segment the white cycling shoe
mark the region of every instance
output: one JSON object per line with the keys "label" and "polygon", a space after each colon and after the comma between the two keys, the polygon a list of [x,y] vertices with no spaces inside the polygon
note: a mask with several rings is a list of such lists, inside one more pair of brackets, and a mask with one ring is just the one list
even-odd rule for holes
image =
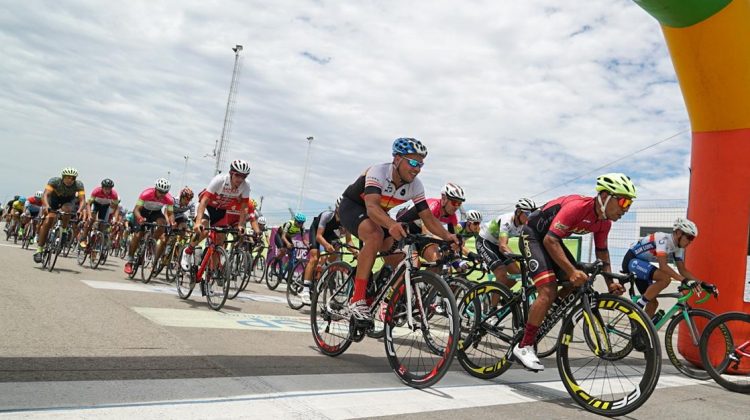
{"label": "white cycling shoe", "polygon": [[519,361],[528,369],[536,371],[543,371],[544,367],[539,360],[534,350],[533,346],[521,347],[519,348],[520,344],[516,344],[513,348],[513,354],[515,358]]}

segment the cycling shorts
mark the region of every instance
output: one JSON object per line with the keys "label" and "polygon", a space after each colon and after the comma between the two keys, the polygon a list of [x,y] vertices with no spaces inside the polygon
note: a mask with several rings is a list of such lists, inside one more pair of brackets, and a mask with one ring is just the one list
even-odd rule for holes
{"label": "cycling shorts", "polygon": [[[358,227],[364,220],[369,219],[366,208],[363,206],[345,196],[344,196],[339,207],[339,216],[341,224],[346,230],[359,239],[358,232]],[[384,233],[384,238],[391,236],[387,229],[383,228],[382,229]]]}
{"label": "cycling shorts", "polygon": [[[566,273],[562,270],[548,253],[543,244],[543,238],[538,238],[533,230],[529,226],[524,226],[519,241],[519,245],[523,254],[529,258],[528,266],[529,274],[534,284],[538,287],[556,281],[560,282],[569,280]],[[560,244],[568,261],[576,267],[578,263],[564,244],[561,241]]]}
{"label": "cycling shorts", "polygon": [[[167,221],[163,213],[159,210],[151,210],[141,209],[140,212],[142,217],[145,219],[144,222],[153,223],[158,223],[159,220]],[[133,231],[138,232],[143,230],[143,227],[136,221],[133,226]]]}
{"label": "cycling shorts", "polygon": [[476,241],[476,248],[478,253],[487,265],[490,271],[494,271],[496,268],[505,266],[514,261],[508,258],[499,248],[499,246],[479,236]]}
{"label": "cycling shorts", "polygon": [[634,254],[629,250],[623,259],[622,266],[622,270],[627,273],[633,273],[636,277],[636,286],[640,293],[643,294],[653,282],[653,275],[657,269],[654,265],[647,261],[636,258]]}

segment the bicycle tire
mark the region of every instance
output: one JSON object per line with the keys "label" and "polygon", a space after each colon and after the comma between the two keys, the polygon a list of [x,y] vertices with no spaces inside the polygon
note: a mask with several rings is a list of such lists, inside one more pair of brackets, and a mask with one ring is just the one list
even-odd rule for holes
{"label": "bicycle tire", "polygon": [[280,272],[281,268],[281,264],[286,262],[277,257],[274,257],[269,265],[266,275],[266,284],[269,290],[275,290],[279,285],[281,281],[281,277]]}
{"label": "bicycle tire", "polygon": [[295,266],[290,271],[287,277],[286,297],[288,305],[291,309],[298,310],[305,306],[300,295],[304,288],[304,284],[303,277],[306,264],[305,260],[301,260],[296,262]]}
{"label": "bicycle tire", "polygon": [[89,264],[92,269],[96,269],[99,265],[101,261],[101,251],[102,241],[101,234],[97,232],[92,235],[91,239],[88,244],[89,250]]}
{"label": "bicycle tire", "polygon": [[243,274],[244,257],[243,252],[232,250],[229,254],[229,263],[232,268],[228,299],[233,299],[240,293],[243,281],[244,283],[242,272]]}
{"label": "bicycle tire", "polygon": [[[227,252],[223,247],[215,246],[211,259],[218,258],[218,266],[211,269],[207,268],[204,274],[204,279],[206,291],[206,299],[210,308],[216,311],[221,310],[225,303],[228,297],[231,273],[231,265],[228,260],[229,257]],[[209,261],[208,268],[215,263]]]}
{"label": "bicycle tire", "polygon": [[[316,345],[323,355],[334,357],[344,353],[352,343],[352,323],[349,315],[344,312],[344,307],[341,301],[348,302],[351,296],[352,288],[343,287],[338,293],[336,286],[352,281],[354,270],[349,264],[342,261],[338,261],[331,264],[322,272],[320,278],[315,285],[314,291],[311,295],[311,331]],[[340,298],[338,294],[344,294]]]}
{"label": "bicycle tire", "polygon": [[[454,297],[447,284],[440,276],[428,271],[419,271],[411,276],[411,285],[412,312],[411,316],[416,323],[406,328],[397,327],[394,316],[396,305],[402,296],[409,298],[407,287],[396,287],[386,309],[385,320],[385,334],[384,341],[386,356],[393,371],[403,383],[417,389],[429,387],[438,382],[449,370],[460,338],[459,319],[458,311]],[[438,293],[436,297],[446,306],[445,314],[436,314],[426,305],[419,301],[421,283]],[[432,350],[426,351],[424,344]],[[420,331],[413,331],[418,325]],[[408,346],[409,341],[416,345]],[[400,284],[405,286],[405,281]],[[400,354],[403,349],[405,354]],[[436,346],[439,351],[435,351]]]}
{"label": "bicycle tire", "polygon": [[[646,314],[631,301],[610,294],[601,294],[592,300],[592,311],[596,316],[596,322],[590,325],[580,302],[564,319],[558,343],[557,359],[558,371],[565,387],[572,399],[587,411],[606,416],[619,416],[627,414],[635,410],[648,400],[656,387],[661,372],[661,348],[656,330]],[[636,337],[642,343],[639,350],[632,351],[626,356],[613,358],[608,356],[619,352],[631,342],[635,342]],[[606,348],[592,353],[590,334],[592,331],[601,337]],[[606,383],[601,374],[629,372],[629,376],[621,377]],[[635,384],[633,372],[642,372],[641,377]],[[620,319],[615,325],[610,319]],[[621,387],[619,391],[613,390],[617,386]],[[613,328],[604,328],[605,324]],[[578,347],[572,346],[583,343]]]}
{"label": "bicycle tire", "polygon": [[[750,341],[747,339],[740,345],[741,349],[738,353],[737,342],[732,334],[732,330],[738,330],[746,332],[750,329],[750,314],[741,312],[728,312],[717,316],[706,325],[699,343],[701,359],[707,372],[714,381],[729,391],[741,393],[750,393],[750,376],[746,373],[738,375],[733,373],[725,373],[728,367],[736,367],[745,361],[750,353]],[[724,347],[722,360],[716,364],[709,353],[709,348],[714,350]],[[714,335],[715,329],[723,327],[730,333],[728,337],[719,337]]]}
{"label": "bicycle tire", "polygon": [[76,257],[76,261],[79,266],[83,266],[88,256],[88,250],[85,248],[81,248],[79,245],[77,248]]}
{"label": "bicycle tire", "polygon": [[178,264],[178,267],[174,278],[179,298],[183,300],[188,299],[192,293],[194,289],[196,283],[195,281],[194,268],[191,267],[191,272],[185,272]]}
{"label": "bicycle tire", "polygon": [[[668,325],[665,331],[665,351],[672,365],[682,373],[691,378],[701,380],[707,380],[711,379],[710,374],[705,370],[699,367],[693,367],[691,363],[685,359],[680,359],[677,345],[677,336],[676,331],[679,325],[680,330],[687,327],[686,321],[681,310],[677,315],[673,316]],[[700,338],[705,327],[715,316],[715,314],[707,310],[695,308],[688,308],[688,316],[696,328],[697,335],[694,338],[691,330],[687,328],[687,333],[694,339],[696,344],[695,349],[699,351]],[[731,340],[731,334],[725,326],[721,325],[720,328],[725,337]],[[671,339],[674,338],[674,343]]]}
{"label": "bicycle tire", "polygon": [[61,232],[60,229],[56,229],[54,240],[51,245],[51,251],[49,263],[47,269],[51,273],[62,250],[62,237],[60,236]]}
{"label": "bicycle tire", "polygon": [[[156,241],[150,236],[145,242],[144,251],[142,255],[141,266],[141,279],[144,284],[149,283],[152,277],[154,265],[158,262],[155,261]],[[142,237],[142,241],[144,240]]]}
{"label": "bicycle tire", "polygon": [[519,304],[513,300],[513,293],[505,285],[495,282],[484,282],[476,285],[469,290],[459,304],[458,308],[461,324],[461,338],[456,355],[459,362],[463,369],[472,376],[482,379],[490,379],[500,376],[510,368],[511,364],[507,359],[510,347],[518,329],[522,328],[524,324]]}
{"label": "bicycle tire", "polygon": [[266,274],[267,267],[266,258],[262,255],[258,255],[253,261],[251,270],[251,274],[255,283],[260,283],[264,281]]}

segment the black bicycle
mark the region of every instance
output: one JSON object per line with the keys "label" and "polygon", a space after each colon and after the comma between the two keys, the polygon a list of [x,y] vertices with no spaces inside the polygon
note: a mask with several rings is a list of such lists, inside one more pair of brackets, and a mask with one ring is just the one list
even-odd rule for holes
{"label": "black bicycle", "polygon": [[710,377],[723,387],[733,392],[750,393],[750,314],[742,312],[728,312],[717,316],[708,323],[702,333],[699,345],[701,360]]}
{"label": "black bicycle", "polygon": [[[598,275],[627,282],[630,276],[602,272],[603,262],[597,261],[591,264],[580,264],[580,269],[589,275],[584,285],[557,299],[539,328],[536,342],[543,338],[562,320],[562,324],[557,340],[557,367],[565,388],[573,399],[586,410],[605,416],[625,415],[638,408],[649,398],[656,386],[661,371],[661,352],[656,331],[645,313],[631,301],[611,294],[599,293],[592,286]],[[508,254],[521,265],[521,289],[515,294],[500,283],[482,283],[471,289],[459,304],[461,318],[462,336],[457,356],[462,367],[473,376],[485,379],[497,377],[507,371],[514,358],[511,350],[522,339],[530,305],[528,297],[534,293],[534,287],[528,278],[527,261],[521,255]]]}

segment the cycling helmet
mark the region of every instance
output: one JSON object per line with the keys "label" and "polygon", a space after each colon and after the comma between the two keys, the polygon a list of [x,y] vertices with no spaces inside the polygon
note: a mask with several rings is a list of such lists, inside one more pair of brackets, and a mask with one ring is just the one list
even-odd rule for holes
{"label": "cycling helmet", "polygon": [[264,216],[260,216],[257,220],[257,223],[260,225],[266,225],[267,223],[266,218]]}
{"label": "cycling helmet", "polygon": [[194,197],[194,193],[193,192],[189,187],[185,187],[181,190],[180,195],[180,197],[185,197],[189,199],[191,199]]}
{"label": "cycling helmet", "polygon": [[41,199],[43,196],[43,191],[37,191],[34,196],[36,197],[34,198]]}
{"label": "cycling helmet", "polygon": [[464,191],[459,185],[452,183],[447,183],[443,188],[441,192],[443,195],[450,199],[456,200],[465,201]]}
{"label": "cycling helmet", "polygon": [[339,196],[336,201],[335,206],[336,210],[337,209],[339,208],[343,197],[341,196]]}
{"label": "cycling helmet", "polygon": [[392,156],[400,155],[413,154],[418,154],[423,157],[427,157],[427,149],[419,140],[412,138],[399,138],[394,141],[392,148]]}
{"label": "cycling helmet", "polygon": [[22,204],[25,204],[26,200],[26,198],[24,197],[19,197],[17,201]]}
{"label": "cycling helmet", "polygon": [[17,201],[20,197],[20,195],[15,195],[13,201]]}
{"label": "cycling helmet", "polygon": [[169,192],[171,185],[169,181],[164,178],[160,178],[156,181],[155,186],[156,190],[165,193]]}
{"label": "cycling helmet", "polygon": [[256,200],[254,199],[252,199],[250,200],[253,206],[253,208],[258,208],[258,204]]}
{"label": "cycling helmet", "polygon": [[249,163],[243,160],[237,159],[232,162],[230,166],[230,170],[232,170],[241,174],[245,174],[245,175],[249,174],[251,168]]}
{"label": "cycling helmet", "polygon": [[696,224],[686,218],[678,217],[674,222],[673,227],[673,231],[679,230],[685,233],[694,237],[698,237],[698,230]]}
{"label": "cycling helmet", "polygon": [[101,187],[104,188],[112,188],[114,187],[114,183],[111,179],[107,178],[101,181]]}
{"label": "cycling helmet", "polygon": [[466,214],[466,221],[469,222],[481,222],[482,220],[482,216],[480,212],[476,210],[469,210]]}
{"label": "cycling helmet", "polygon": [[75,178],[77,178],[79,174],[77,170],[75,168],[71,167],[67,167],[62,170],[62,176],[71,176]]}
{"label": "cycling helmet", "polygon": [[597,179],[596,188],[596,192],[606,191],[613,195],[624,196],[632,199],[636,198],[636,189],[629,177],[621,173],[610,173],[599,176]]}
{"label": "cycling helmet", "polygon": [[300,213],[296,213],[294,216],[294,221],[298,223],[305,223],[306,221],[306,217],[304,214]]}
{"label": "cycling helmet", "polygon": [[519,210],[532,212],[533,211],[537,209],[537,207],[535,203],[532,199],[526,198],[520,198],[515,206],[515,208]]}

